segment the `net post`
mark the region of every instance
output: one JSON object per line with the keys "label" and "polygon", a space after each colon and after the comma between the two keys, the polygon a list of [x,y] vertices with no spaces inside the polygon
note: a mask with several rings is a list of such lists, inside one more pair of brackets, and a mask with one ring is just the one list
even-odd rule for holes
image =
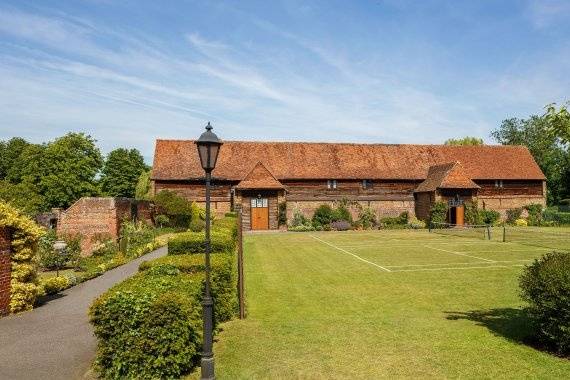
{"label": "net post", "polygon": [[490,225],[487,225],[486,230],[487,230],[488,240],[491,240],[491,234]]}
{"label": "net post", "polygon": [[432,222],[430,219],[428,226],[428,232],[431,233],[432,231]]}
{"label": "net post", "polygon": [[506,242],[506,225],[503,225],[503,232],[502,241],[505,242]]}

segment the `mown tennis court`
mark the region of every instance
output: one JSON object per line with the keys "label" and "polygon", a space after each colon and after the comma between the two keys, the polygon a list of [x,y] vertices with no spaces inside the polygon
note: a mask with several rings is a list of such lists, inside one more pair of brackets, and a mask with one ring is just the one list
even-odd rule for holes
{"label": "mown tennis court", "polygon": [[245,266],[248,318],[227,323],[215,346],[217,373],[219,378],[439,378],[566,378],[570,370],[570,362],[534,348],[529,343],[529,322],[521,308],[522,304],[518,296],[518,277],[523,266],[552,248],[524,242],[502,242],[498,235],[487,241],[480,237],[454,236],[459,231],[396,231],[283,233],[246,235],[245,244]]}

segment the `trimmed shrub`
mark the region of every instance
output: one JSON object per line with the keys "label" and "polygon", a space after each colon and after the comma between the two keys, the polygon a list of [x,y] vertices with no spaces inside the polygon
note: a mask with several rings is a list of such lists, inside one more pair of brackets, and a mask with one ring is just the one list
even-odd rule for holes
{"label": "trimmed shrub", "polygon": [[542,221],[542,217],[543,207],[541,204],[530,204],[524,207],[527,210],[528,214],[528,224],[532,226],[540,226]]}
{"label": "trimmed shrub", "polygon": [[61,291],[70,287],[71,285],[69,278],[65,276],[61,276],[57,277],[52,277],[46,278],[41,280],[41,285],[44,291],[44,293],[48,295],[55,294]]}
{"label": "trimmed shrub", "polygon": [[344,231],[349,230],[351,229],[351,225],[348,221],[344,220],[337,220],[339,221],[335,221],[330,224],[331,228],[332,229],[338,231]]}
{"label": "trimmed shrub", "polygon": [[[321,226],[328,225],[339,215],[336,215],[330,205],[326,204],[322,204],[316,209],[312,218],[312,222],[314,226]],[[304,224],[306,223],[301,223]]]}
{"label": "trimmed shrub", "polygon": [[94,302],[90,309],[89,316],[99,342],[95,364],[100,376],[107,379],[132,378],[148,379],[165,378],[177,378],[192,368],[200,349],[202,324],[200,299],[203,275],[176,274],[168,275],[163,272],[159,274],[155,273],[140,273],[112,288]]}
{"label": "trimmed shrub", "polygon": [[237,217],[237,213],[235,212],[226,212],[224,215],[225,218],[235,218]]}
{"label": "trimmed shrub", "polygon": [[[222,322],[229,320],[235,316],[237,312],[237,278],[235,269],[235,255],[226,253],[213,253],[211,256],[211,284],[212,295],[215,300],[215,307],[214,311],[215,321]],[[182,273],[190,274],[203,273],[205,270],[205,259],[204,255],[187,255],[166,256],[150,261],[146,261],[140,264],[139,271],[146,272],[160,270],[174,269]]]}
{"label": "trimmed shrub", "polygon": [[516,220],[521,218],[522,213],[523,209],[521,208],[515,208],[513,209],[507,209],[506,211],[507,219],[506,217],[506,222],[509,224],[514,224]]}
{"label": "trimmed shrub", "polygon": [[494,210],[486,210],[482,209],[480,210],[479,211],[479,219],[481,223],[489,225],[495,225],[500,219],[500,214],[498,211]]}
{"label": "trimmed shrub", "polygon": [[191,209],[191,219],[189,229],[194,232],[199,232],[205,230],[205,210],[201,209],[195,202],[192,202],[190,207]]}
{"label": "trimmed shrub", "polygon": [[552,252],[545,255],[530,265],[526,267],[519,280],[522,298],[529,304],[527,309],[536,326],[535,332],[538,338],[544,343],[552,347],[560,355],[570,355],[570,253]]}
{"label": "trimmed shrub", "polygon": [[435,202],[432,206],[430,210],[429,222],[432,223],[444,223],[446,222],[448,207],[446,203],[444,202]]}
{"label": "trimmed shrub", "polygon": [[426,228],[426,222],[418,219],[414,216],[408,219],[408,227],[414,229],[422,229]]}
{"label": "trimmed shrub", "polygon": [[[187,233],[183,233],[169,240],[168,245],[168,254],[171,255],[198,253],[205,253],[205,232],[187,232]],[[235,240],[225,231],[220,231],[212,230],[210,235],[211,247],[211,252],[217,252],[232,251],[235,247]]]}
{"label": "trimmed shrub", "polygon": [[528,223],[526,219],[520,218],[515,220],[514,225],[520,227],[524,227],[528,226]]}

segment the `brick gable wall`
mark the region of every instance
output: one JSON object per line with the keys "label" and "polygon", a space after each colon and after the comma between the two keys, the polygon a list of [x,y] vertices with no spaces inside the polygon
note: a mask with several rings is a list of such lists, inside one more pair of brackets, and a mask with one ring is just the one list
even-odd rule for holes
{"label": "brick gable wall", "polygon": [[9,313],[10,291],[11,269],[11,261],[10,257],[11,241],[9,231],[4,228],[0,228],[0,315],[5,315]]}

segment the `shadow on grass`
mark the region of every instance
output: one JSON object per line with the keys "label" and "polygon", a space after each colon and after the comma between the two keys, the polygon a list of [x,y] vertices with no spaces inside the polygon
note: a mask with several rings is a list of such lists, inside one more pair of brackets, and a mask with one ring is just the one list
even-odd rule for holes
{"label": "shadow on grass", "polygon": [[497,336],[501,336],[519,344],[525,344],[537,349],[542,349],[533,337],[532,330],[532,322],[525,310],[513,308],[500,308],[496,309],[479,310],[464,312],[445,312],[448,320],[467,320],[472,321],[481,326],[484,326]]}

